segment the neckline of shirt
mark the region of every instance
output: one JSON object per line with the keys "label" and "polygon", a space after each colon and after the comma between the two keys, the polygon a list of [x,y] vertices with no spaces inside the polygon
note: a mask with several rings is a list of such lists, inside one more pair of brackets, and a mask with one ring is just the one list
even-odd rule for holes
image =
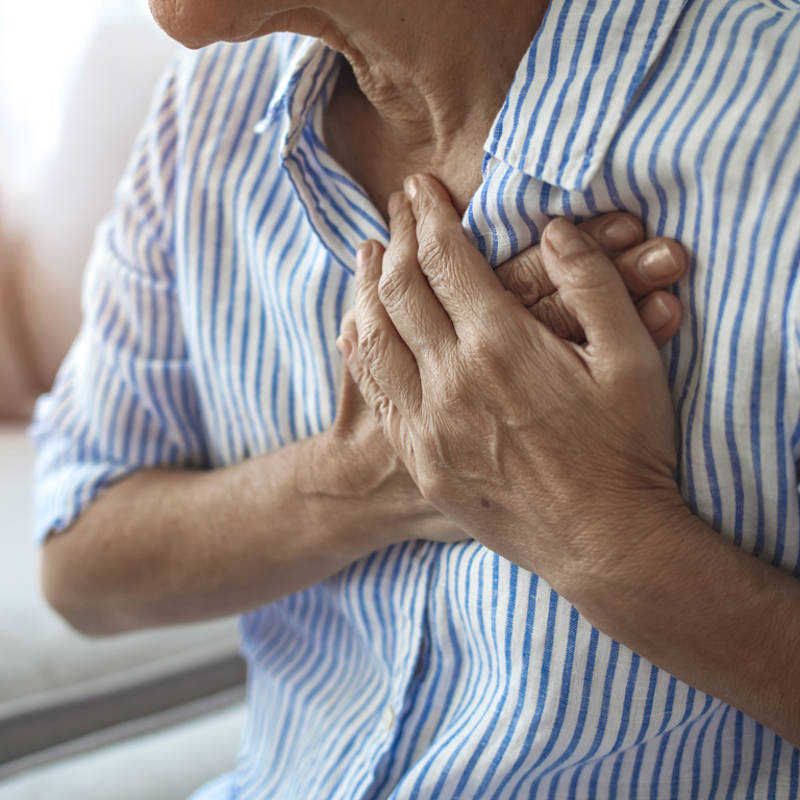
{"label": "neckline of shirt", "polygon": [[[689,0],[561,0],[552,0],[539,30],[519,66],[505,100],[484,145],[485,153],[543,182],[569,191],[586,189],[597,172],[631,104],[647,78]],[[285,126],[281,155],[285,159],[297,142],[309,112],[337,65],[339,55],[318,39],[297,36],[299,42],[264,116],[255,127],[259,134],[283,118]]]}

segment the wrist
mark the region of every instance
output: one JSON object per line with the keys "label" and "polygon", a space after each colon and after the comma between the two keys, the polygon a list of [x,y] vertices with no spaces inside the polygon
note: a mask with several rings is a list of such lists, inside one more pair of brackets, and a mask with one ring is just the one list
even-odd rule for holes
{"label": "wrist", "polygon": [[652,492],[628,502],[619,503],[613,510],[599,518],[590,539],[594,543],[576,563],[567,566],[556,588],[568,598],[591,623],[605,631],[623,625],[627,613],[635,618],[637,608],[652,607],[683,568],[682,557],[685,549],[682,543],[686,536],[703,535],[703,531],[694,533],[694,527],[705,527],[702,522],[691,512],[676,489]]}
{"label": "wrist", "polygon": [[306,441],[297,471],[297,487],[299,495],[304,498],[308,524],[318,529],[327,529],[333,539],[361,557],[377,550],[417,537],[416,521],[437,513],[427,505],[401,465],[393,455],[370,462],[365,457],[365,450],[345,432],[333,427]]}

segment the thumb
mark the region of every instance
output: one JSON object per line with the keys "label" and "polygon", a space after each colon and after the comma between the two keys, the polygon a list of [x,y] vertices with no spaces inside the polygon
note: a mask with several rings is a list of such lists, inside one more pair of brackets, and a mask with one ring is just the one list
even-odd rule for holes
{"label": "thumb", "polygon": [[617,353],[621,350],[635,351],[642,355],[658,355],[650,334],[645,326],[615,265],[593,241],[564,218],[551,221],[542,234],[542,254],[544,265],[567,310],[572,313],[584,330],[589,353],[598,350],[603,354]]}

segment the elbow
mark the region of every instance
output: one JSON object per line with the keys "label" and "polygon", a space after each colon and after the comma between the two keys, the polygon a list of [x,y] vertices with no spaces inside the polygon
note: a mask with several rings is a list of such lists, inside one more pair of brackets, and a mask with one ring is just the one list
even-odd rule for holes
{"label": "elbow", "polygon": [[72,543],[66,541],[72,534],[59,534],[48,539],[43,548],[40,563],[40,583],[43,595],[49,606],[74,630],[87,637],[101,637],[123,632],[127,628],[121,624],[113,610],[114,604],[98,584],[92,581],[86,563],[82,565],[72,552]]}

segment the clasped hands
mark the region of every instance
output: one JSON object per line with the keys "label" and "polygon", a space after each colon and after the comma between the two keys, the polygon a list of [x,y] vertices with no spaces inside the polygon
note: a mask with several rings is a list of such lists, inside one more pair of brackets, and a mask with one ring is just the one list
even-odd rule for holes
{"label": "clasped hands", "polygon": [[682,504],[675,481],[674,415],[658,347],[677,332],[681,308],[675,296],[657,289],[670,285],[685,269],[685,257],[678,244],[664,239],[640,244],[641,230],[630,216],[600,217],[578,228],[559,218],[545,228],[541,244],[494,271],[468,240],[446,192],[432,177],[412,176],[390,202],[390,245],[367,242],[358,250],[354,309],[344,319],[339,343],[349,371],[388,442],[424,498],[459,529],[510,560],[545,577],[556,588],[567,592],[585,570],[617,567],[644,544],[658,510]]}

